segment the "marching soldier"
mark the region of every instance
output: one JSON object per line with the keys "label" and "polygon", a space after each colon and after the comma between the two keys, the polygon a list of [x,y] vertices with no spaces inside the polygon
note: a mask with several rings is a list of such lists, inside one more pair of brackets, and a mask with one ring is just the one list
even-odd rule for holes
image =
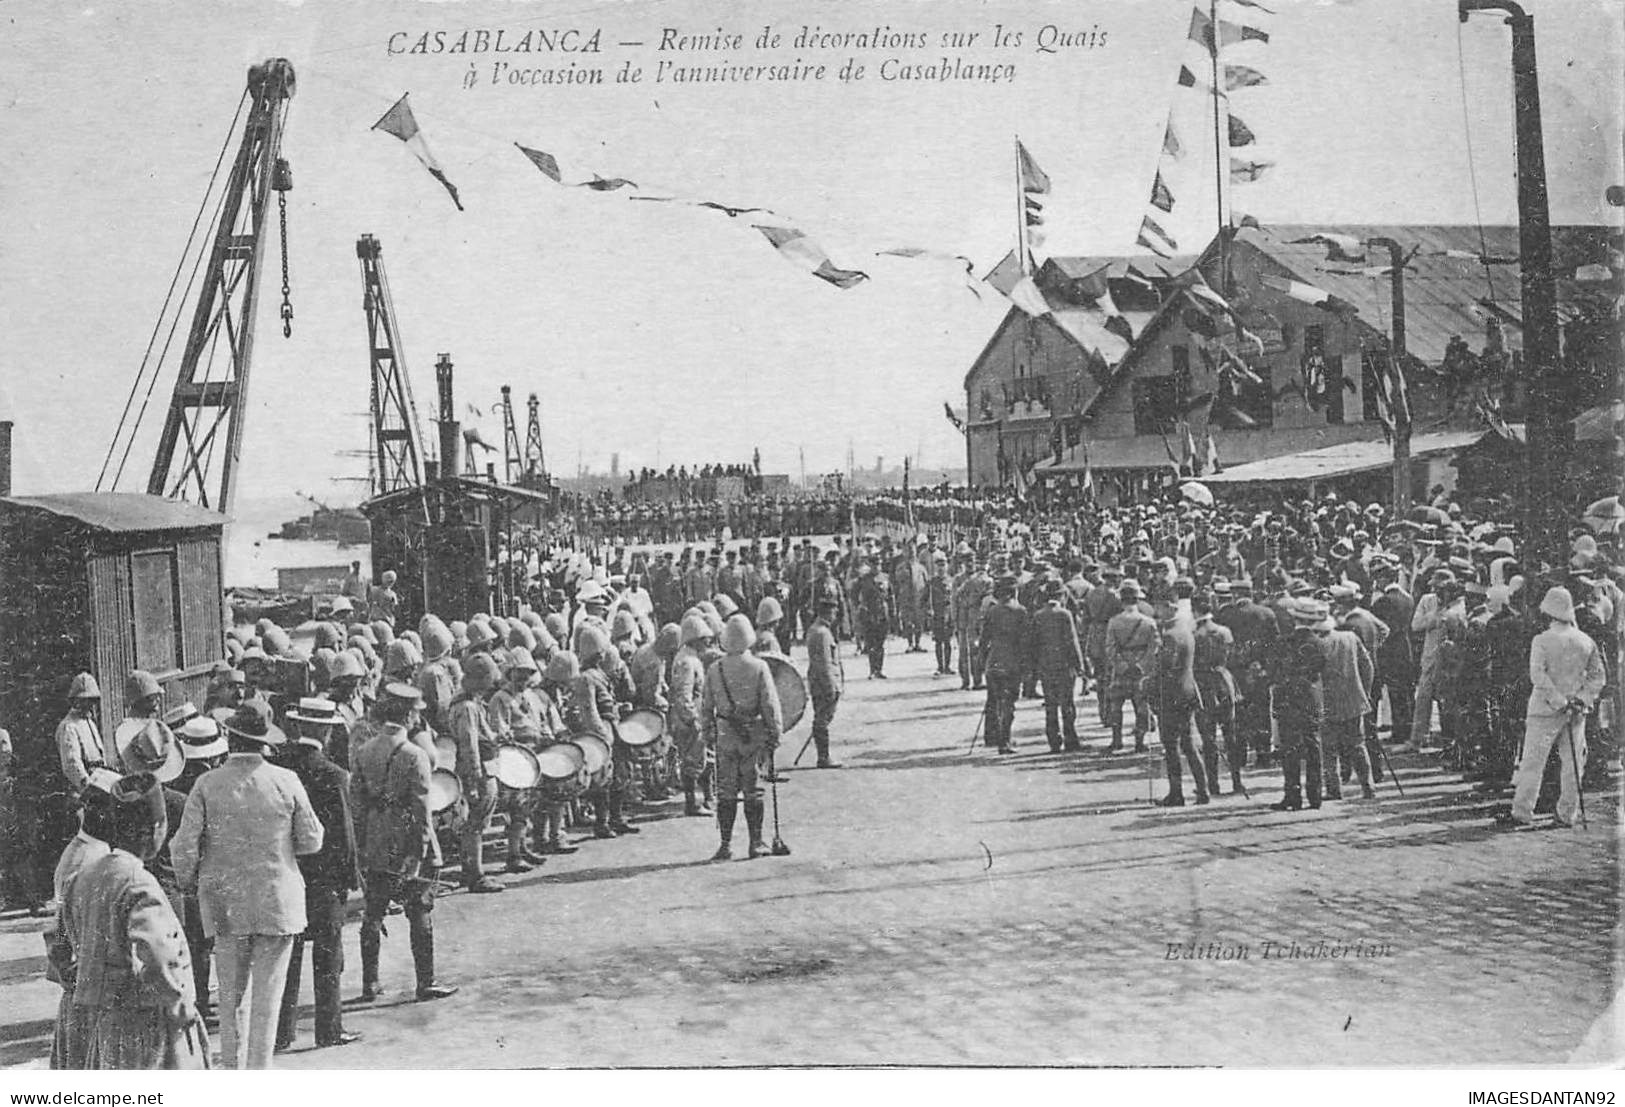
{"label": "marching soldier", "polygon": [[[702,615],[696,612],[685,616],[681,625],[682,646],[673,657],[669,689],[670,709],[668,717],[674,743],[679,751],[686,815],[697,816],[712,813],[712,776],[709,770],[709,751],[701,733],[699,715],[705,675],[704,655],[713,642],[712,630]],[[703,784],[703,803],[696,801],[696,791]]]}

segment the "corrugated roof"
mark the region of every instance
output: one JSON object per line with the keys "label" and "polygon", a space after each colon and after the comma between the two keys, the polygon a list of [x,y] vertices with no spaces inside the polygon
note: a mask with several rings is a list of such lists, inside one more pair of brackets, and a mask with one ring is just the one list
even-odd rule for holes
{"label": "corrugated roof", "polygon": [[[1349,442],[1236,466],[1217,474],[1200,478],[1207,484],[1227,484],[1303,483],[1387,468],[1393,464],[1393,448],[1385,441],[1378,439]],[[1424,433],[1412,437],[1410,453],[1413,459],[1448,453],[1475,443],[1486,433],[1482,430]]]}
{"label": "corrugated roof", "polygon": [[[1325,246],[1311,243],[1293,245],[1290,241],[1321,233],[1348,235],[1363,241],[1375,237],[1390,237],[1407,249],[1420,248],[1405,271],[1407,352],[1433,364],[1442,360],[1450,337],[1460,334],[1475,348],[1480,345],[1488,312],[1482,302],[1487,300],[1499,307],[1509,347],[1521,349],[1521,270],[1516,261],[1520,240],[1517,226],[1485,226],[1481,242],[1478,226],[1426,225],[1355,225],[1330,223],[1307,225],[1276,225],[1238,230],[1236,242],[1254,244],[1305,281],[1354,305],[1365,323],[1385,333],[1390,327],[1391,303],[1390,279],[1385,275],[1368,276],[1334,272],[1387,265],[1389,257],[1386,249],[1368,248],[1365,262],[1328,262]],[[1553,227],[1553,249],[1560,303],[1573,290],[1575,269],[1588,264],[1612,264],[1611,248],[1620,238],[1616,228],[1598,225]],[[1511,259],[1509,263],[1485,265],[1477,261],[1436,256],[1446,250],[1467,252],[1477,257],[1485,250],[1491,258]]]}
{"label": "corrugated roof", "polygon": [[144,494],[87,492],[50,495],[8,497],[0,502],[43,511],[75,520],[109,532],[128,532],[222,527],[229,520],[225,515],[193,504]]}

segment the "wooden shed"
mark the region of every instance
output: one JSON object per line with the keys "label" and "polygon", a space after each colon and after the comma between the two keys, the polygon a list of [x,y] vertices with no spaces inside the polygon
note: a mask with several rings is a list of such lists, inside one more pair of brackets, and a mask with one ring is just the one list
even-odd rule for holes
{"label": "wooden shed", "polygon": [[201,706],[213,663],[224,655],[224,615],[221,589],[223,515],[189,504],[141,494],[76,493],[0,498],[0,723],[14,735],[20,806],[57,792],[62,784],[54,743],[54,727],[64,713],[66,685],[79,670],[94,673],[103,693],[101,726],[107,739],[124,713],[124,682],[130,669],[146,669],[164,685],[170,706],[189,699]]}

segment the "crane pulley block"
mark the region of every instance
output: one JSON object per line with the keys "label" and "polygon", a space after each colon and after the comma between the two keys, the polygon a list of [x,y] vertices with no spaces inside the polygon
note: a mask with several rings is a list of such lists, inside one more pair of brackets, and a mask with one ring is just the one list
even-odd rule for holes
{"label": "crane pulley block", "polygon": [[291,167],[287,159],[279,156],[274,163],[271,186],[274,191],[281,192],[290,191],[293,187],[293,181]]}

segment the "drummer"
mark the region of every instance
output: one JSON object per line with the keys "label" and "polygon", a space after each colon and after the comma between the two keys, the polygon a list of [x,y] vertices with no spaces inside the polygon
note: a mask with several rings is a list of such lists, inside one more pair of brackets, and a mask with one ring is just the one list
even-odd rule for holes
{"label": "drummer", "polygon": [[[516,646],[505,653],[503,684],[492,697],[489,708],[492,724],[502,738],[534,751],[542,747],[545,732],[547,743],[552,741],[551,731],[544,731],[546,724],[541,696],[532,687],[541,679],[536,662],[528,650]],[[510,873],[527,873],[546,860],[527,845],[525,836],[538,795],[534,789],[521,790],[503,787],[498,808],[506,815],[507,855],[505,870]]]}
{"label": "drummer", "polygon": [[[566,720],[570,718],[570,692],[579,674],[579,663],[573,652],[557,649],[550,658],[538,690],[546,725],[545,730],[557,741],[568,741],[571,730]],[[565,845],[562,838],[564,827],[568,821],[569,801],[544,799],[539,810],[540,824],[535,830],[541,854],[567,854],[576,852],[576,847]]]}
{"label": "drummer", "polygon": [[776,633],[776,628],[783,618],[783,611],[779,600],[773,596],[763,596],[757,607],[755,623],[756,640],[750,650],[755,654],[783,654]]}
{"label": "drummer", "polygon": [[582,731],[597,737],[613,747],[613,779],[595,804],[594,838],[606,839],[640,832],[625,819],[624,804],[633,777],[633,759],[630,749],[615,738],[616,724],[623,715],[623,706],[629,711],[633,693],[629,673],[601,628],[588,624],[581,629],[579,660],[581,670],[573,685],[572,702]]}
{"label": "drummer", "polygon": [[[669,706],[667,672],[681,644],[681,631],[676,623],[665,625],[652,641],[647,642],[634,653],[628,666],[634,689],[634,705],[638,708],[653,711],[661,715],[663,723]],[[677,778],[677,763],[673,747],[665,752],[666,768],[663,773],[649,773],[655,779],[645,781],[645,799],[667,799],[670,794],[670,783]]]}

